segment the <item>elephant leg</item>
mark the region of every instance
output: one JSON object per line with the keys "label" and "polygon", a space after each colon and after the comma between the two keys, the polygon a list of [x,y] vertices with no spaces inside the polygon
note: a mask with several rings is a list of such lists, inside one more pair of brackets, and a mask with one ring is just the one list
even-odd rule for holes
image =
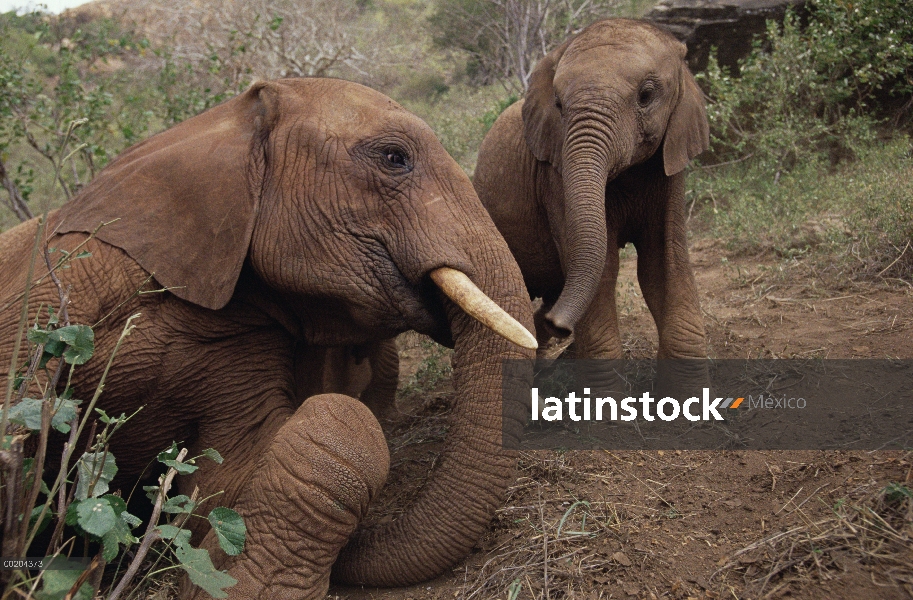
{"label": "elephant leg", "polygon": [[[248,533],[244,553],[230,558],[220,551],[214,532],[208,533],[202,545],[215,557],[214,563],[239,581],[227,590],[229,599],[321,599],[327,594],[332,564],[365,513],[371,500],[384,484],[389,466],[388,449],[379,425],[365,405],[349,397],[335,394],[325,394],[309,398],[276,433],[259,459],[254,474],[240,494],[235,508],[244,518]],[[195,590],[194,598],[207,598],[203,590]]]}
{"label": "elephant leg", "polygon": [[640,288],[657,327],[659,340],[658,358],[706,358],[705,334],[695,282],[688,255],[686,238],[683,223],[669,224],[645,235],[635,244],[638,256],[637,272]]}
{"label": "elephant leg", "polygon": [[534,325],[536,338],[539,345],[540,349],[548,343],[551,338],[551,334],[546,325],[545,319],[545,315],[551,308],[554,303],[548,303],[543,299],[542,303],[534,314]]}
{"label": "elephant leg", "polygon": [[619,253],[617,244],[614,238],[610,235],[610,248],[607,253],[606,262],[596,296],[576,326],[574,332],[574,357],[588,359],[622,359],[622,349],[617,312],[616,295],[616,288],[619,270]]}
{"label": "elephant leg", "polygon": [[589,387],[591,394],[602,396],[614,396],[624,389],[622,381],[614,365],[607,361],[622,359],[622,348],[617,314],[616,295],[616,288],[619,269],[619,252],[614,237],[610,235],[610,248],[607,253],[606,264],[596,296],[575,328],[573,345],[569,354],[576,359],[586,359],[577,362],[575,369],[578,381],[582,383],[579,387]]}
{"label": "elephant leg", "polygon": [[396,396],[399,379],[399,356],[395,340],[391,339],[372,344],[367,356],[371,371],[371,378],[366,388],[361,394],[360,399],[371,411],[379,422],[384,425],[395,419],[399,413],[396,406]]}
{"label": "elephant leg", "polygon": [[[707,366],[704,361],[665,361],[661,359],[706,359],[706,338],[695,281],[688,254],[685,224],[684,204],[680,194],[672,193],[668,199],[665,214],[656,214],[645,225],[635,243],[638,258],[637,271],[641,291],[657,326],[659,342],[657,357],[660,361],[658,368],[658,390],[664,390],[673,395],[694,395],[699,393],[701,387],[708,385]],[[671,189],[683,188],[682,174],[672,177]]]}

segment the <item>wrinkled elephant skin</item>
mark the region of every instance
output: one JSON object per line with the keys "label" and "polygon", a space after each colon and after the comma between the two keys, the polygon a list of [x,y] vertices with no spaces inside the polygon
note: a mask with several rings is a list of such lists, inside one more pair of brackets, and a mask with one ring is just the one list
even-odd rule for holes
{"label": "wrinkled elephant skin", "polygon": [[[59,274],[71,291],[70,320],[96,326],[96,358],[77,370],[73,384],[78,399],[91,395],[128,315],[141,312],[135,331],[123,342],[98,405],[114,415],[145,407],[113,437],[122,482],[139,475],[154,456],[176,439],[189,446],[191,455],[212,446],[226,458],[222,466],[206,465],[180,483],[187,492],[199,485],[202,498],[222,490],[218,504],[238,507],[251,526],[249,550],[225,565],[245,581],[228,592],[231,598],[321,598],[326,592],[332,563],[338,581],[370,585],[406,585],[436,576],[468,553],[485,530],[512,479],[516,456],[501,447],[501,360],[532,355],[469,316],[430,280],[443,267],[460,271],[483,293],[529,330],[533,319],[520,271],[464,173],[446,153],[428,126],[385,96],[357,84],[327,79],[290,79],[256,84],[239,96],[126,150],[70,202],[48,216],[49,246],[72,249],[105,222],[85,248],[93,254]],[[376,352],[392,337],[411,328],[454,346],[454,378],[458,397],[443,453],[420,494],[404,514],[377,529],[352,533],[384,479],[389,459],[377,423],[366,409],[338,396],[306,397],[318,391],[348,391],[348,382],[327,383],[325,347],[368,348],[368,360],[385,360]],[[0,305],[8,307],[0,320],[1,360],[8,365],[18,318],[16,296],[22,292],[38,223],[35,219],[0,235]],[[57,304],[57,289],[46,279],[32,290],[30,308]],[[290,571],[274,578],[268,560],[289,566]],[[165,287],[166,292],[135,294]]]}

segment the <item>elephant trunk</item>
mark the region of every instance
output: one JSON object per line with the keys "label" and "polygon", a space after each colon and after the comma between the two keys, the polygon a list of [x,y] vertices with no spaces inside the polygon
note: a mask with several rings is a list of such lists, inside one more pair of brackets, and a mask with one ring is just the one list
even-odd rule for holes
{"label": "elephant trunk", "polygon": [[[515,475],[516,452],[505,450],[502,437],[502,361],[506,359],[532,359],[533,352],[511,343],[465,312],[456,304],[441,294],[455,343],[453,378],[456,396],[445,448],[425,486],[405,513],[391,523],[356,533],[342,551],[333,568],[333,579],[342,583],[381,586],[411,585],[437,576],[467,555],[485,532],[496,509],[503,503],[507,489]],[[522,283],[522,278],[504,243],[500,242],[495,249],[486,244],[485,259],[472,261],[485,267],[478,270],[477,286],[528,329],[533,325],[530,304]],[[512,435],[520,425],[521,413],[503,424]],[[496,236],[493,226],[487,235]]]}
{"label": "elephant trunk", "polygon": [[544,319],[554,335],[565,337],[573,332],[574,327],[590,305],[597,291],[605,265],[607,250],[605,192],[607,181],[624,168],[629,151],[619,142],[627,137],[611,121],[610,113],[604,106],[605,114],[599,115],[588,114],[579,118],[570,120],[564,146],[562,165],[565,200],[562,231],[564,252],[562,258],[565,275],[565,284],[559,297]]}

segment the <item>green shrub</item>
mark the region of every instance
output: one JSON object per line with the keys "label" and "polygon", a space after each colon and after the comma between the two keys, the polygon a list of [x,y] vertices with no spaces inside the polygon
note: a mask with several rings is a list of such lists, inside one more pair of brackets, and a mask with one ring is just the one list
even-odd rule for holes
{"label": "green shrub", "polygon": [[497,119],[506,109],[519,100],[518,96],[515,94],[511,94],[507,98],[497,101],[494,107],[482,115],[481,120],[486,132],[491,128]]}
{"label": "green shrub", "polygon": [[[169,494],[174,477],[195,472],[202,457],[221,464],[223,459],[213,448],[191,458],[175,443],[156,457],[166,472],[155,485],[143,488],[154,507],[144,532],[137,529],[143,521],[127,511],[130,499],[109,488],[119,469],[109,441],[133,415],[110,416],[96,406],[123,340],[133,332],[138,314],[128,317],[90,400],[75,399],[71,385],[74,371],[95,358],[95,335],[91,326],[69,323],[69,296],[59,278],[73,260],[92,259],[83,242],[69,252],[44,246],[46,221],[38,227],[19,319],[19,334],[14,342],[10,375],[0,409],[0,486],[4,491],[3,548],[11,558],[40,555],[57,558],[88,553],[91,544],[99,550],[89,564],[79,563],[67,565],[72,568],[37,571],[18,569],[7,573],[0,583],[2,598],[23,597],[55,600],[66,597],[119,599],[130,588],[149,551],[153,551],[152,566],[141,579],[168,569],[183,568],[192,582],[215,597],[225,597],[224,589],[238,582],[212,565],[208,550],[192,547],[187,522],[209,498]],[[229,508],[215,507],[208,516],[223,551],[232,556],[242,553],[247,532],[241,516]],[[61,299],[57,309],[43,303],[32,322],[28,324],[30,289],[37,255],[42,254]],[[61,433],[68,436],[58,468],[46,468],[50,438]],[[77,440],[92,420],[88,449],[81,454],[74,452]],[[103,583],[101,576],[106,564],[117,565],[114,580]],[[45,529],[52,533],[50,541],[33,548],[33,541]],[[26,350],[24,364],[17,363],[20,347]]]}
{"label": "green shrub", "polygon": [[756,42],[754,51],[740,63],[740,77],[727,73],[712,59],[705,73],[698,75],[710,97],[708,109],[715,157],[718,161],[736,160],[749,155],[773,170],[787,169],[813,155],[828,156],[833,163],[845,156],[851,156],[873,139],[872,104],[881,97],[909,95],[913,89],[913,11],[908,4],[889,0],[864,0],[852,3],[842,0],[813,0],[808,5],[808,25],[804,30],[796,13],[787,12],[783,25],[769,22],[766,42]]}

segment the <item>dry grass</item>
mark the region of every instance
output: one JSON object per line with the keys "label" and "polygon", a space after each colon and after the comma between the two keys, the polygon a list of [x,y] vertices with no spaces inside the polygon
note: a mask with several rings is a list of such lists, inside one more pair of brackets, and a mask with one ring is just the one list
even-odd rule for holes
{"label": "dry grass", "polygon": [[525,453],[521,457],[519,479],[509,490],[507,505],[497,511],[494,545],[485,552],[485,562],[478,567],[466,565],[464,584],[457,597],[463,600],[495,598],[519,598],[550,599],[579,597],[602,598],[604,593],[599,587],[609,583],[612,569],[631,567],[632,560],[621,551],[609,554],[599,550],[609,541],[619,538],[627,528],[635,526],[635,520],[616,502],[573,499],[556,498],[555,485],[588,480],[587,473],[568,466],[559,453]]}
{"label": "dry grass", "polygon": [[792,583],[807,580],[830,580],[843,576],[850,564],[856,562],[877,568],[879,580],[872,580],[875,586],[900,588],[913,598],[913,494],[909,475],[905,484],[892,484],[853,502],[839,501],[829,517],[809,522],[775,533],[739,550],[712,576],[711,580],[725,572],[735,572],[741,575],[746,589],[753,590],[753,597],[766,598],[778,596]]}

